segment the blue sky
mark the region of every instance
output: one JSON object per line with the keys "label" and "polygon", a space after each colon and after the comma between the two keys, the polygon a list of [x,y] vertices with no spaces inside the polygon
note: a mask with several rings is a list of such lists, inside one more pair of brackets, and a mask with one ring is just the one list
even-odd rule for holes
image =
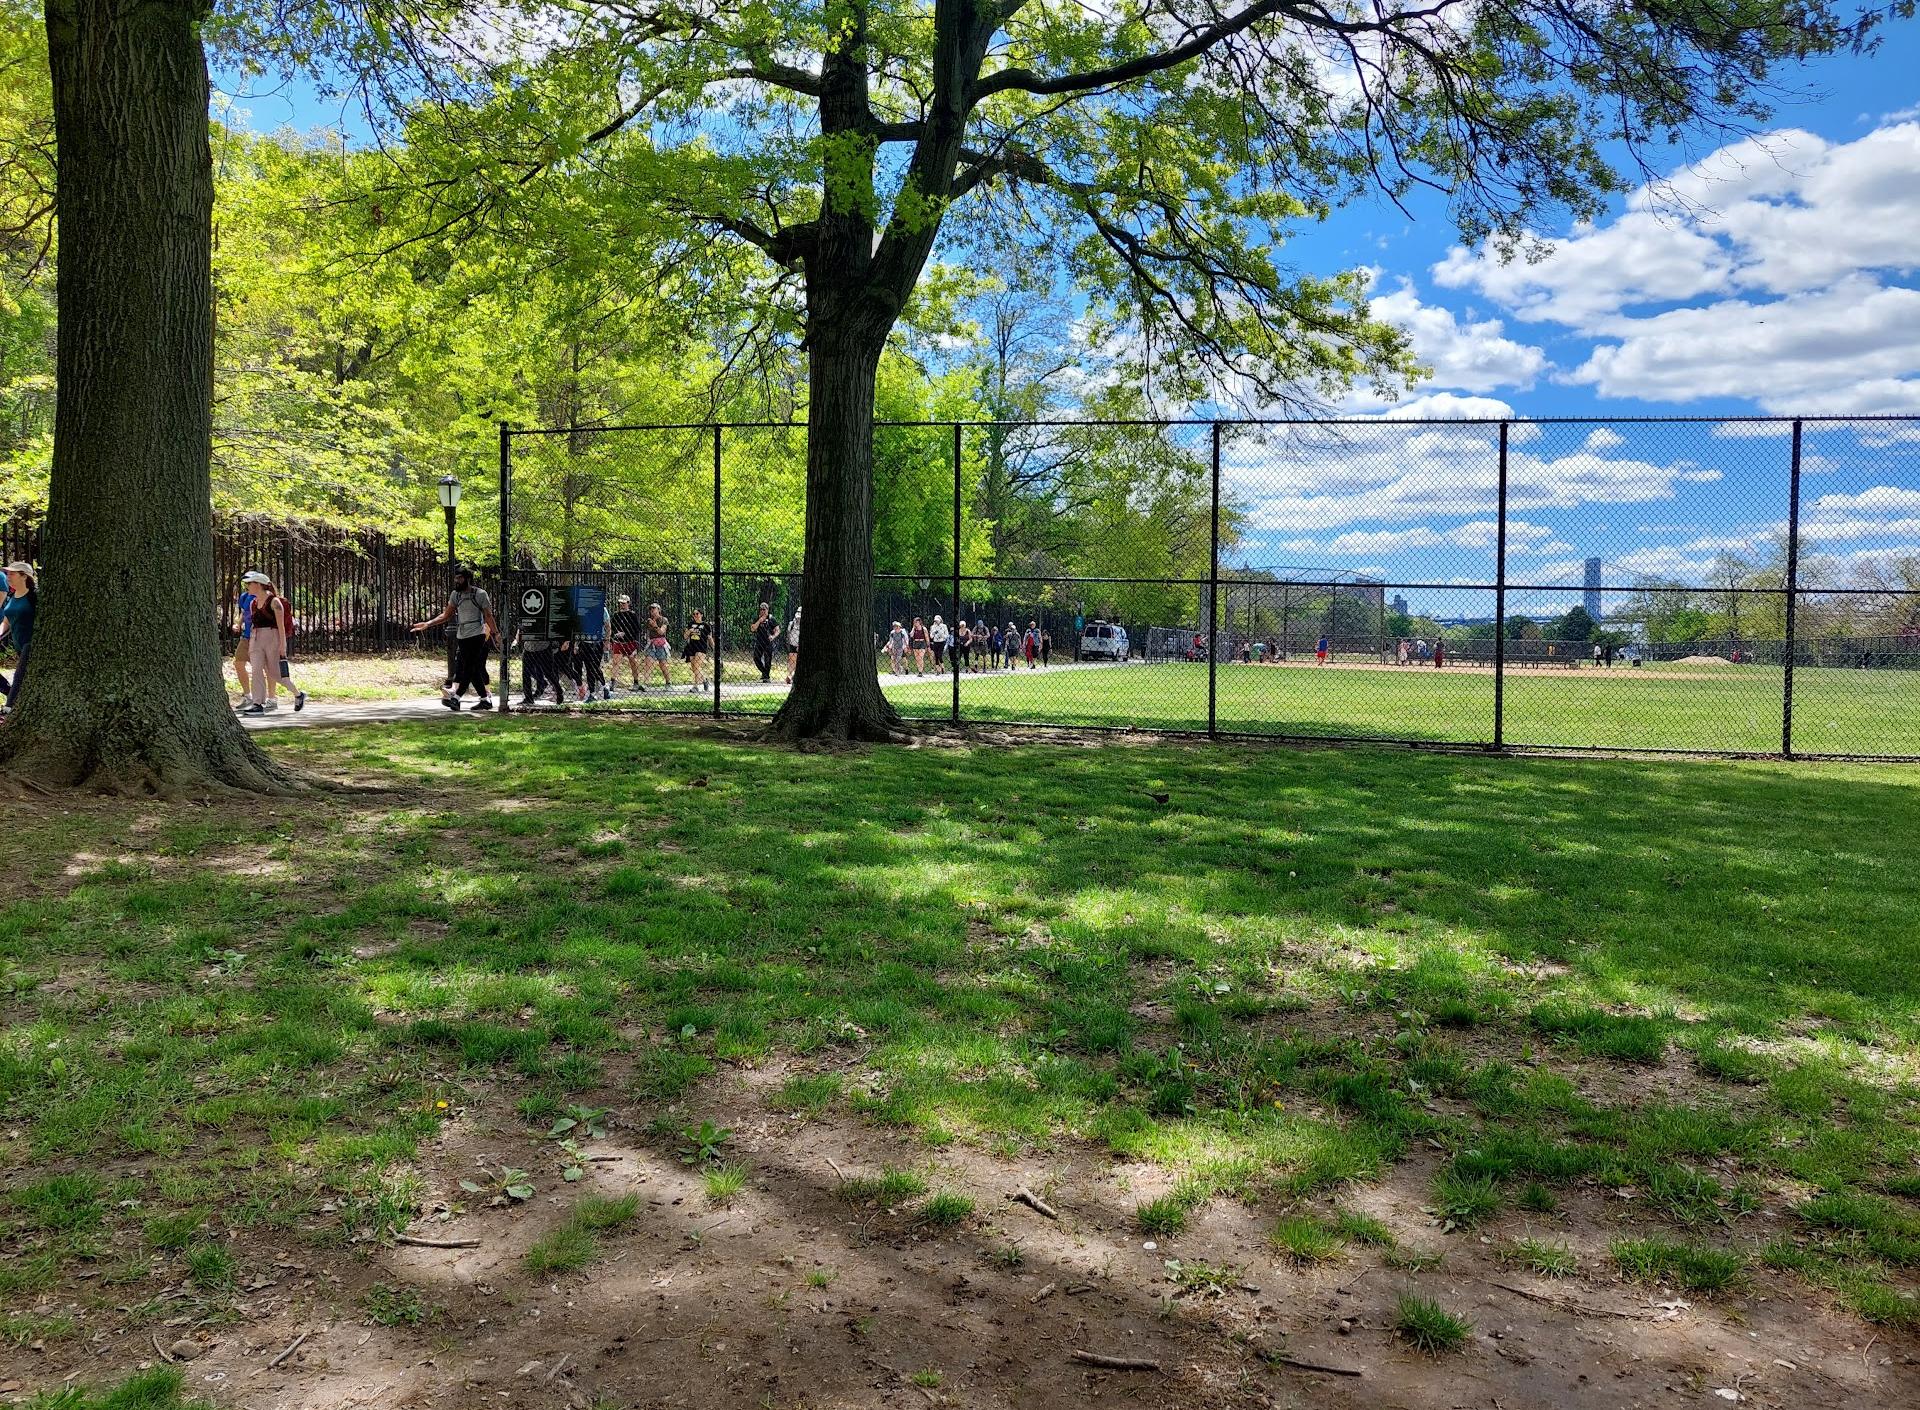
{"label": "blue sky", "polygon": [[[1383,201],[1356,205],[1291,241],[1288,254],[1301,269],[1373,268],[1377,311],[1406,326],[1435,376],[1393,407],[1361,392],[1342,410],[1362,418],[1920,413],[1920,61],[1920,24],[1892,25],[1876,56],[1833,56],[1801,74],[1807,98],[1784,106],[1753,140],[1675,150],[1661,186],[1625,197],[1591,227],[1543,231],[1556,245],[1543,263],[1504,263],[1461,247],[1437,200],[1416,205],[1412,219]],[[1610,584],[1645,577],[1707,583],[1721,554],[1763,557],[1786,520],[1790,442],[1779,427],[1618,426],[1519,427],[1510,444],[1509,579],[1544,584],[1577,581],[1584,557],[1603,557]],[[1331,566],[1418,584],[1491,580],[1497,451],[1493,428],[1381,425],[1303,439],[1278,435],[1234,443],[1226,457],[1229,490],[1248,515],[1237,561]],[[1809,429],[1803,448],[1803,516],[1811,573],[1840,585],[1920,551],[1920,434],[1860,424]],[[359,128],[353,114],[298,87],[236,95],[253,128]],[[1425,588],[1407,593],[1416,605],[1457,615],[1475,610],[1476,595]],[[1528,606],[1565,608],[1579,596],[1539,593]]]}

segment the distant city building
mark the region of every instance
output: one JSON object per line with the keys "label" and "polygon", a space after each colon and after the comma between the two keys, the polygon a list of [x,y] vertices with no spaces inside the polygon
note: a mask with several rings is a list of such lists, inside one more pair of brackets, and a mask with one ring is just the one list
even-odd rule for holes
{"label": "distant city building", "polygon": [[1602,575],[1602,560],[1598,557],[1590,557],[1585,560],[1583,606],[1587,614],[1593,621],[1598,622],[1603,619]]}
{"label": "distant city building", "polygon": [[1391,604],[1393,612],[1402,616],[1410,615],[1407,600],[1404,596],[1396,594],[1393,598]]}

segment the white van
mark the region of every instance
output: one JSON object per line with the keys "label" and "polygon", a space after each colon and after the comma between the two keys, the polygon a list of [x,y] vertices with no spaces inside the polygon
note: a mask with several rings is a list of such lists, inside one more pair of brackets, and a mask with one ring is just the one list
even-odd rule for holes
{"label": "white van", "polygon": [[1080,659],[1085,660],[1127,661],[1130,655],[1130,645],[1127,632],[1121,627],[1097,620],[1084,625],[1080,648]]}

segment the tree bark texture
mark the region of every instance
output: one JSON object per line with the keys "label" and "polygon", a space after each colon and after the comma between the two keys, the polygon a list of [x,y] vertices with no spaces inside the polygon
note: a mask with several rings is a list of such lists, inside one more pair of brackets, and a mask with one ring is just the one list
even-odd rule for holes
{"label": "tree bark texture", "polygon": [[33,658],[14,715],[0,732],[0,764],[16,775],[47,783],[175,793],[210,787],[284,789],[291,780],[247,738],[228,705],[211,599],[215,587],[209,467],[212,382],[211,218],[213,194],[208,125],[208,78],[194,4],[175,0],[48,0],[46,13],[58,149],[58,343],[55,442]]}
{"label": "tree bark texture", "polygon": [[824,335],[810,345],[806,523],[803,567],[801,648],[794,683],[772,726],[775,733],[790,739],[887,740],[900,734],[901,720],[880,689],[873,638],[873,504],[872,441],[874,392],[883,332],[878,337],[852,341]]}

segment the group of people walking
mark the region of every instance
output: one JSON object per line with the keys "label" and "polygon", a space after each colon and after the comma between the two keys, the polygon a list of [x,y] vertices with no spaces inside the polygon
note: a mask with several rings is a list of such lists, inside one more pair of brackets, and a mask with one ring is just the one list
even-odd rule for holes
{"label": "group of people walking", "polygon": [[1023,658],[1029,670],[1048,666],[1053,644],[1050,631],[1031,619],[1023,633],[1014,621],[991,629],[983,620],[970,624],[963,619],[951,630],[941,615],[935,614],[930,625],[916,615],[906,627],[896,619],[879,645],[886,652],[895,676],[928,674],[929,661],[935,675],[946,671],[950,654],[954,671],[975,673],[1016,668]]}
{"label": "group of people walking", "polygon": [[4,566],[6,592],[0,603],[0,648],[11,648],[15,658],[12,675],[0,674],[0,714],[10,713],[17,698],[28,662],[38,602],[37,575],[31,564],[23,561],[13,561]]}

